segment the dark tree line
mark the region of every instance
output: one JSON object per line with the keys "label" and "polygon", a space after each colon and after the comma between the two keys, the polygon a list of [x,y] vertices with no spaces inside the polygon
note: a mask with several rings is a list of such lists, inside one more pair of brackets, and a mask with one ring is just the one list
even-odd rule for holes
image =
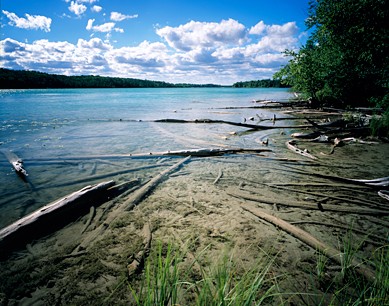
{"label": "dark tree line", "polygon": [[216,87],[219,85],[208,84],[204,85],[190,84],[174,84],[165,82],[127,78],[92,76],[87,75],[79,76],[68,76],[43,73],[42,72],[18,70],[12,70],[0,68],[0,89],[34,89],[57,88],[160,88],[183,87]]}
{"label": "dark tree line", "polygon": [[238,82],[235,83],[231,86],[238,88],[274,88],[289,87],[291,86],[282,83],[281,80],[273,79],[263,79],[261,80],[254,80],[250,81]]}

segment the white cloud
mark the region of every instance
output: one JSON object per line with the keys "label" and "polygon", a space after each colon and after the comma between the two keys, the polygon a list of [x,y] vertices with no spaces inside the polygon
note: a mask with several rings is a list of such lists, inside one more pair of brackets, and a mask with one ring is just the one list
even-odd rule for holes
{"label": "white cloud", "polygon": [[138,16],[137,14],[133,15],[125,15],[118,12],[111,12],[110,19],[113,21],[119,22],[122,21],[126,19],[130,19],[137,18]]}
{"label": "white cloud", "polygon": [[206,83],[232,84],[237,81],[266,78],[270,78],[287,60],[281,52],[287,49],[297,49],[299,45],[299,37],[301,33],[294,22],[277,25],[267,25],[263,22],[259,22],[255,25],[247,28],[238,22],[232,19],[216,23],[198,22],[192,21],[176,27],[164,27],[155,31],[166,40],[159,42],[144,41],[136,46],[123,46],[117,47],[107,39],[113,31],[121,32],[124,30],[115,26],[115,22],[108,22],[97,26],[94,19],[89,19],[85,29],[90,31],[105,33],[106,40],[95,37],[88,40],[79,39],[75,45],[68,42],[53,42],[46,40],[41,40],[30,43],[24,43],[8,38],[0,42],[0,66],[5,68],[24,69],[31,69],[53,73],[74,74],[94,74],[160,80],[171,82]]}
{"label": "white cloud", "polygon": [[121,28],[115,27],[115,23],[113,22],[109,22],[99,25],[93,25],[95,20],[96,19],[89,19],[87,23],[86,29],[90,31],[91,30],[95,32],[108,33],[112,32],[113,31],[117,32],[124,33],[124,30]]}
{"label": "white cloud", "polygon": [[93,12],[99,13],[102,9],[102,7],[97,5],[94,5],[91,9],[92,13]]}
{"label": "white cloud", "polygon": [[95,20],[96,19],[89,19],[87,23],[86,29],[88,30],[92,30],[93,28],[93,24]]}
{"label": "white cloud", "polygon": [[88,8],[84,5],[79,3],[80,2],[71,1],[71,3],[69,7],[68,6],[69,11],[73,12],[75,15],[79,16],[83,14],[87,9]]}
{"label": "white cloud", "polygon": [[273,25],[268,27],[267,29],[267,33],[272,36],[283,36],[285,37],[297,34],[298,30],[298,28],[295,22],[289,22],[282,25]]}
{"label": "white cloud", "polygon": [[37,15],[33,15],[25,14],[26,18],[19,17],[14,13],[3,10],[3,14],[5,14],[10,21],[9,24],[16,27],[26,29],[36,29],[34,30],[40,29],[45,31],[46,32],[50,32],[50,28],[52,20],[53,19],[43,16]]}
{"label": "white cloud", "polygon": [[266,28],[265,22],[261,21],[254,26],[250,28],[249,33],[250,34],[254,34],[259,35],[263,33]]}
{"label": "white cloud", "polygon": [[167,41],[170,46],[178,50],[187,51],[200,46],[205,47],[214,47],[225,44],[242,44],[246,38],[246,27],[233,19],[223,20],[219,23],[211,22],[199,22],[191,21],[188,23],[175,28],[168,26],[157,30],[156,33]]}

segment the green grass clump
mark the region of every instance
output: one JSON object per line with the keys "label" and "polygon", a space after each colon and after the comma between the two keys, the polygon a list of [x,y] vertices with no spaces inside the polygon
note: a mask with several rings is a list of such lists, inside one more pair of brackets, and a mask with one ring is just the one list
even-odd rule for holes
{"label": "green grass clump", "polygon": [[129,285],[133,297],[137,306],[156,305],[249,305],[260,305],[267,301],[271,300],[275,294],[275,290],[276,284],[275,279],[269,276],[269,271],[274,259],[269,258],[265,256],[251,269],[247,270],[243,270],[234,263],[231,257],[226,257],[219,263],[209,269],[201,268],[200,275],[197,280],[193,280],[190,276],[190,271],[193,266],[199,263],[197,259],[189,266],[184,264],[183,259],[185,258],[181,252],[171,244],[165,245],[159,243],[157,252],[150,256],[146,262],[143,276],[141,280],[140,288],[136,291]]}

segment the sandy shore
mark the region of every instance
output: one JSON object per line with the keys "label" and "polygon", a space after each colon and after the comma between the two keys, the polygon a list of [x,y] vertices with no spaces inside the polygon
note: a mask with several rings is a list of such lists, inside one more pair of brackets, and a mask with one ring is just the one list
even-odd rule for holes
{"label": "sandy shore", "polygon": [[[347,235],[351,235],[352,242],[361,246],[356,256],[360,260],[371,256],[376,248],[388,243],[389,213],[380,216],[356,211],[361,208],[389,210],[388,201],[378,196],[376,188],[333,180],[333,176],[355,179],[370,179],[388,176],[389,162],[389,144],[366,144],[352,143],[336,148],[332,155],[323,155],[331,150],[330,144],[298,143],[319,159],[314,160],[295,154],[286,148],[285,144],[293,130],[287,131],[274,130],[267,134],[268,146],[272,151],[259,154],[240,154],[215,157],[192,158],[160,184],[153,192],[131,211],[121,211],[106,228],[103,234],[85,248],[79,248],[80,243],[93,236],[94,232],[125,200],[125,196],[114,199],[97,207],[91,224],[86,228],[90,215],[86,215],[53,234],[31,242],[0,263],[0,305],[128,305],[133,302],[128,284],[137,285],[141,276],[141,272],[131,279],[127,279],[127,266],[133,257],[142,247],[144,224],[150,224],[152,235],[151,250],[155,250],[159,242],[172,243],[186,251],[186,257],[182,264],[184,270],[189,268],[193,279],[199,279],[201,269],[208,269],[228,255],[242,271],[255,265],[264,254],[276,257],[270,271],[272,275],[278,275],[278,290],[286,294],[281,298],[274,298],[273,304],[317,304],[325,294],[326,288],[314,278],[318,256],[316,250],[286,232],[242,209],[241,204],[254,206],[272,215],[294,224],[334,248],[339,249]],[[132,162],[132,166],[157,163],[164,163],[163,167],[143,170],[139,173],[121,174],[120,181],[126,181],[138,176],[145,180],[178,161],[180,157],[166,157],[162,159],[137,160]],[[329,260],[325,273],[325,280],[330,283],[341,271],[340,264]],[[313,204],[318,209],[284,206],[284,202]],[[327,211],[326,206],[349,207],[349,212]],[[295,294],[298,292],[310,293],[305,295]]]}

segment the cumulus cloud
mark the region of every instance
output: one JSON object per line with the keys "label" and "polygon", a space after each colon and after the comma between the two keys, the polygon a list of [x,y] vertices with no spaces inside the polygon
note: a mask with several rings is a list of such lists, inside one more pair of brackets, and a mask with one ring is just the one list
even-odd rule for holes
{"label": "cumulus cloud", "polygon": [[157,29],[156,33],[167,41],[170,46],[178,50],[189,51],[199,46],[206,47],[215,47],[224,44],[241,44],[245,41],[246,35],[246,27],[233,19],[228,20],[223,20],[219,23],[211,22],[199,22],[191,21],[188,23],[174,28],[169,26]]}
{"label": "cumulus cloud", "polygon": [[250,28],[249,33],[250,34],[254,34],[259,35],[263,33],[266,28],[265,22],[261,21],[254,26]]}
{"label": "cumulus cloud", "polygon": [[[283,24],[268,25],[261,21],[252,26],[247,27],[235,20],[230,19],[219,22],[199,22],[193,21],[174,27],[163,27],[156,30],[157,34],[164,39],[159,42],[142,41],[139,45],[115,47],[111,42],[95,37],[88,40],[79,39],[75,45],[68,42],[54,42],[46,40],[40,40],[29,43],[24,43],[8,38],[0,42],[0,66],[6,68],[31,69],[38,69],[46,72],[70,74],[94,74],[162,80],[170,82],[208,83],[231,84],[237,81],[265,78],[270,78],[287,60],[281,52],[287,49],[297,49],[300,44],[299,39],[300,33],[294,21]],[[89,19],[86,26],[87,30],[109,34],[114,31],[123,32],[113,21],[97,25],[94,19]]]}
{"label": "cumulus cloud", "polygon": [[79,3],[80,2],[71,1],[71,3],[69,7],[68,8],[71,12],[78,16],[82,15],[87,9],[88,8],[84,5]]}
{"label": "cumulus cloud", "polygon": [[137,14],[133,15],[125,15],[118,12],[111,12],[110,19],[113,21],[119,22],[122,21],[126,19],[130,19],[137,18],[138,16]]}
{"label": "cumulus cloud", "polygon": [[88,30],[92,30],[96,32],[108,33],[114,30],[118,32],[123,32],[123,30],[119,28],[115,28],[115,23],[111,22],[106,23],[99,25],[93,25],[95,19],[89,19],[87,23],[86,29]]}
{"label": "cumulus cloud", "polygon": [[102,9],[102,7],[97,5],[94,5],[91,9],[92,12],[99,13]]}
{"label": "cumulus cloud", "polygon": [[5,14],[10,21],[9,24],[16,27],[26,29],[36,29],[34,30],[40,29],[45,31],[46,32],[50,32],[50,28],[52,20],[53,19],[43,16],[37,15],[33,15],[25,14],[26,18],[19,17],[14,13],[3,10],[2,9],[3,14]]}

